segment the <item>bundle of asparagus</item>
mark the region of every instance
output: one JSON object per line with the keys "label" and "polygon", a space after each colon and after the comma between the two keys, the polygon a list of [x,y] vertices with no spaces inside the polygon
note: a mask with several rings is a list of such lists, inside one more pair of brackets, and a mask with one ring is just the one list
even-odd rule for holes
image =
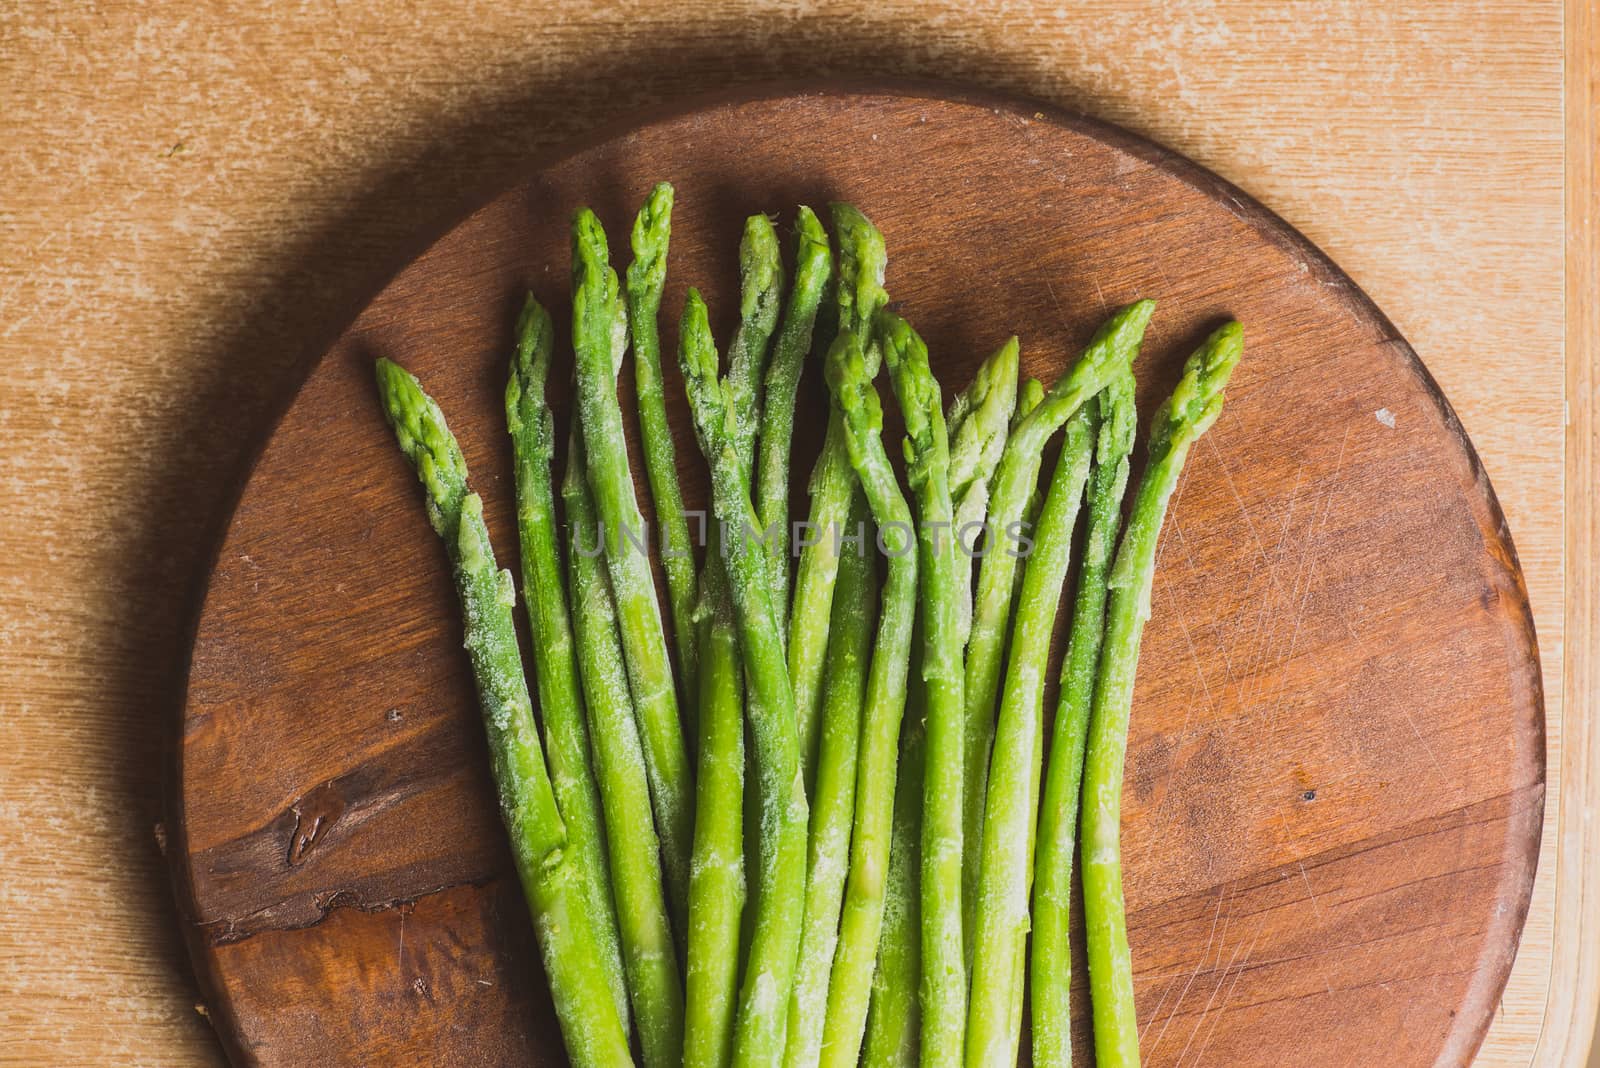
{"label": "bundle of asparagus", "polygon": [[[713,524],[697,568],[667,415],[658,323],[670,241],[673,188],[652,189],[631,230],[632,263],[619,281],[598,218],[581,208],[573,219],[572,351],[577,403],[563,484],[565,546],[551,473],[557,432],[543,397],[555,351],[552,316],[529,295],[517,326],[504,409],[513,449],[522,581],[541,717],[536,721],[512,618],[517,585],[497,564],[460,448],[416,378],[384,358],[376,366],[383,411],[424,488],[426,512],[452,564],[504,819],[570,1058],[577,1065],[785,1066],[1015,1063],[1029,979],[1033,1061],[1070,1065],[1070,899],[1075,846],[1080,840],[1096,1063],[1121,1068],[1140,1060],[1119,859],[1121,785],[1134,678],[1164,514],[1191,445],[1216,419],[1243,340],[1236,322],[1218,329],[1185,364],[1180,383],[1152,422],[1145,470],[1123,520],[1136,423],[1131,365],[1155,306],[1144,300],[1115,312],[1055,384],[1019,383],[1019,345],[1010,338],[946,407],[921,337],[886,305],[884,237],[856,207],[832,205],[833,242],[813,211],[798,209],[791,272],[770,219],[751,216],[739,249],[740,313],[724,374],[704,301],[691,288],[678,329],[678,358],[698,446],[711,474]],[[808,352],[821,356],[830,398],[827,436],[810,477],[809,539],[790,536],[791,449],[799,382]],[[631,351],[646,481],[658,521],[668,611],[659,606],[616,382]],[[1058,609],[1077,571],[1053,727],[1044,719],[1045,676]],[[882,364],[906,431],[899,471],[883,441]],[[1040,485],[1041,459],[1061,430],[1055,472]]]}

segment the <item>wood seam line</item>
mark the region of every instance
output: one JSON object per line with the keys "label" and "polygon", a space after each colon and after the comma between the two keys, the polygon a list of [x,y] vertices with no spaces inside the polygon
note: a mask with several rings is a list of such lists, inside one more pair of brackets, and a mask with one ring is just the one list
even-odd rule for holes
{"label": "wood seam line", "polygon": [[1600,532],[1596,523],[1596,460],[1600,415],[1596,410],[1596,362],[1600,357],[1600,243],[1594,230],[1600,219],[1595,170],[1600,42],[1594,37],[1600,26],[1600,0],[1565,0],[1564,56],[1566,413],[1565,424],[1564,650],[1562,686],[1562,777],[1557,815],[1554,934],[1547,1004],[1531,1063],[1538,1068],[1585,1068],[1600,1009],[1600,956],[1592,952],[1600,910],[1600,822],[1593,819],[1600,774],[1600,731],[1593,719],[1600,709],[1596,691],[1600,675],[1600,602],[1596,586],[1596,567],[1600,560]]}

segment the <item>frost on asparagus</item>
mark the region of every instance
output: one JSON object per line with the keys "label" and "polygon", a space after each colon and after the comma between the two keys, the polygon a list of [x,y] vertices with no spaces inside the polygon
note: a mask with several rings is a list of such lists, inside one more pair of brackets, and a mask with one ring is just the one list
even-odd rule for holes
{"label": "frost on asparagus", "polygon": [[1190,445],[1213,424],[1223,404],[1223,390],[1242,351],[1242,332],[1236,322],[1215,331],[1186,363],[1180,383],[1153,419],[1146,466],[1111,569],[1105,627],[1084,766],[1080,836],[1083,858],[1082,874],[1096,1062],[1104,1068],[1136,1068],[1139,1062],[1138,1035],[1122,888],[1120,857],[1120,809],[1127,734],[1139,646],[1149,607],[1159,532]]}
{"label": "frost on asparagus", "polygon": [[[809,528],[824,535],[803,550],[797,567],[787,649],[789,672],[796,700],[801,754],[806,781],[813,781],[827,634],[839,557],[840,542],[828,533],[845,528],[857,489],[837,411],[831,410],[824,445],[811,474]],[[883,236],[865,215],[849,204],[837,203],[830,206],[836,237],[838,270],[833,291],[839,331],[853,334],[862,347],[870,377],[875,376],[881,356],[871,336],[872,315],[888,301],[883,285],[886,257]]]}
{"label": "frost on asparagus", "polygon": [[[1148,299],[1120,309],[1101,326],[1078,359],[1035,403],[1026,386],[1018,406],[1031,405],[1010,433],[991,485],[989,518],[990,528],[1003,533],[1026,528],[1038,485],[1039,462],[1051,437],[1079,408],[1131,365],[1155,305]],[[983,817],[983,790],[995,720],[995,703],[1002,671],[1005,635],[1018,582],[1019,552],[987,552],[979,566],[971,630],[967,638],[965,662],[965,825],[969,830],[979,826]],[[978,874],[976,858],[969,855],[963,872],[970,918]]]}
{"label": "frost on asparagus", "polygon": [[1044,679],[1057,610],[1070,561],[1076,519],[1089,475],[1094,441],[1093,404],[1078,410],[1067,422],[1060,457],[1041,512],[1035,549],[1027,560],[1011,635],[1004,689],[984,796],[979,873],[973,905],[972,972],[966,1054],[969,1067],[1015,1062],[1020,1033],[1018,976],[1023,975],[1032,866],[1032,849],[1041,771]]}
{"label": "frost on asparagus", "polygon": [[774,608],[782,615],[789,606],[790,551],[788,543],[791,451],[798,386],[805,356],[810,350],[820,302],[833,274],[832,252],[822,225],[810,208],[802,205],[798,210],[795,225],[796,248],[792,287],[766,372],[756,476],[756,504],[762,530],[775,532],[767,547]]}
{"label": "frost on asparagus", "polygon": [[971,384],[951,402],[946,420],[950,442],[950,487],[953,511],[953,531],[963,551],[957,559],[957,586],[963,593],[957,600],[958,628],[964,648],[972,620],[971,590],[973,563],[979,552],[993,551],[1005,532],[985,532],[984,525],[989,497],[989,483],[1004,448],[1011,415],[1017,404],[1019,361],[1019,340],[1014,336],[981,364]]}
{"label": "frost on asparagus", "polygon": [[[505,397],[505,411],[513,445],[518,524],[527,615],[550,771],[556,797],[569,831],[569,852],[580,871],[581,882],[621,1018],[627,1023],[629,1007],[622,950],[628,932],[619,928],[607,855],[610,848],[599,794],[590,765],[590,732],[584,718],[589,714],[581,695],[554,517],[555,507],[550,468],[553,429],[544,394],[553,347],[553,324],[546,310],[529,294],[520,317]],[[515,604],[515,589],[509,572],[503,572],[502,598],[507,608]]]}
{"label": "frost on asparagus", "polygon": [[955,540],[951,535],[952,508],[949,490],[949,446],[940,389],[929,368],[926,345],[902,318],[881,309],[874,319],[875,336],[882,348],[905,424],[907,480],[917,499],[921,594],[924,629],[923,674],[926,697],[926,737],[921,844],[922,1000],[922,1050],[925,1061],[937,1065],[960,1063],[966,1019],[966,972],[963,956],[962,877],[963,829],[963,684],[957,602],[965,594],[956,587]]}
{"label": "frost on asparagus", "polygon": [[[738,624],[748,692],[750,735],[754,746],[760,815],[759,852],[760,879],[744,984],[739,996],[734,1064],[769,1067],[783,1055],[787,1018],[786,1007],[791,990],[804,910],[807,808],[795,727],[795,702],[784,660],[780,621],[771,604],[766,564],[759,545],[749,537],[730,537],[725,566]],[[691,288],[680,325],[680,359],[699,443],[712,468],[712,500],[717,519],[735,531],[755,526],[747,476],[736,452],[736,429],[725,383],[716,378],[719,359],[711,337],[706,309],[697,292]]]}
{"label": "frost on asparagus", "polygon": [[426,492],[429,519],[447,549],[462,609],[465,637],[488,738],[493,777],[518,872],[538,934],[540,948],[569,1057],[580,1067],[631,1063],[631,1055],[599,941],[583,899],[580,869],[568,859],[566,826],[557,807],[534,720],[503,572],[496,566],[479,498],[467,491],[465,462],[438,409],[413,376],[387,360],[378,360],[376,371],[383,410]]}
{"label": "frost on asparagus", "polygon": [[873,563],[863,554],[847,553],[841,559],[832,619],[827,664],[827,680],[816,784],[812,800],[804,920],[793,992],[788,1007],[788,1027],[784,1063],[791,1068],[815,1068],[821,1054],[830,972],[837,942],[855,800],[858,745],[867,680],[872,619]]}
{"label": "frost on asparagus", "polygon": [[762,402],[759,389],[765,370],[768,341],[777,326],[784,280],[778,236],[770,219],[763,213],[747,218],[739,255],[740,281],[740,321],[729,349],[728,392],[734,415],[736,452],[748,478],[751,472]]}
{"label": "frost on asparagus", "polygon": [[[881,441],[882,415],[878,394],[866,374],[866,364],[854,335],[842,332],[830,351],[827,366],[828,381],[844,420],[851,459],[880,532],[889,538],[884,544],[888,572],[861,716],[854,802],[855,806],[844,897],[829,979],[820,1053],[821,1062],[830,1068],[855,1064],[862,1045],[884,917],[897,767],[897,749],[906,696],[916,599],[918,567],[910,512]],[[819,790],[827,776],[826,765],[818,773]]]}
{"label": "frost on asparagus", "polygon": [[650,561],[646,554],[627,548],[629,536],[643,536],[645,527],[637,502],[615,382],[627,339],[627,321],[614,271],[610,269],[605,234],[593,212],[584,207],[574,215],[572,229],[573,293],[572,336],[577,372],[577,409],[586,451],[589,481],[607,551],[602,554],[615,598],[624,658],[646,758],[670,901],[676,916],[686,915],[688,865],[692,842],[693,784],[678,709],[675,683]]}
{"label": "frost on asparagus", "polygon": [[1071,986],[1070,903],[1083,763],[1096,670],[1103,638],[1108,574],[1121,515],[1136,427],[1133,375],[1129,373],[1115,379],[1094,401],[1099,423],[1094,463],[1086,498],[1088,518],[1068,640],[1040,810],[1031,917],[1030,987],[1033,1059],[1038,1068],[1071,1068],[1070,990]]}
{"label": "frost on asparagus", "polygon": [[697,593],[692,544],[678,477],[675,445],[666,412],[660,357],[658,315],[666,274],[674,193],[672,185],[662,182],[654,186],[636,216],[630,236],[633,259],[626,271],[626,320],[634,351],[635,390],[644,463],[662,543],[661,562],[667,585],[669,607],[683,696],[688,709],[696,697],[697,660],[693,616]]}

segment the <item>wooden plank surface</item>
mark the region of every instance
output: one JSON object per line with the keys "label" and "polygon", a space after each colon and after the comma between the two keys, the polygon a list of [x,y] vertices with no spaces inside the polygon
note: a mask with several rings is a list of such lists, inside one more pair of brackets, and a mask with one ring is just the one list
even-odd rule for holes
{"label": "wooden plank surface", "polygon": [[[1453,402],[1495,482],[1526,573],[1544,658],[1551,767],[1545,852],[1522,952],[1479,1064],[1528,1065],[1538,1044],[1541,1064],[1576,1064],[1569,1022],[1593,1011],[1561,996],[1573,955],[1554,956],[1558,827],[1568,726],[1563,691],[1563,400],[1588,419],[1588,394],[1566,396],[1562,352],[1571,335],[1563,319],[1562,4],[1181,3],[1153,13],[1125,0],[1072,5],[1010,4],[989,13],[943,3],[699,5],[692,16],[637,4],[600,14],[567,0],[552,7],[308,4],[293,14],[211,5],[35,5],[0,22],[1,113],[0,381],[0,478],[11,504],[0,532],[0,862],[0,1060],[34,1063],[212,1064],[216,1049],[194,1011],[155,844],[162,738],[172,720],[190,589],[240,465],[288,383],[327,339],[334,318],[383,281],[375,273],[446,222],[465,195],[499,186],[543,148],[641,104],[743,80],[869,70],[960,78],[1079,107],[1167,143],[1249,190],[1328,250],[1397,322]],[[1560,867],[1565,895],[1580,867],[1572,854]]]}

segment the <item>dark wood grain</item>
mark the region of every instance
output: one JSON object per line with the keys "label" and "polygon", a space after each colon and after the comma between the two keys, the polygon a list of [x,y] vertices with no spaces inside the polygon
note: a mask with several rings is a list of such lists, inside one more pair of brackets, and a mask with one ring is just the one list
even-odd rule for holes
{"label": "dark wood grain", "polygon": [[[942,382],[956,388],[1005,333],[1019,333],[1027,372],[1053,378],[1109,308],[1146,295],[1161,301],[1139,362],[1141,411],[1151,412],[1202,332],[1228,314],[1246,324],[1247,349],[1221,420],[1195,453],[1165,531],[1135,705],[1124,821],[1131,932],[1144,1045],[1150,1065],[1448,1065],[1471,1059],[1509,971],[1531,887],[1544,799],[1543,717],[1536,646],[1515,553],[1491,489],[1454,416],[1408,345],[1348,278],[1287,226],[1223,181],[1121,130],[1015,99],[903,86],[750,93],[644,122],[548,161],[437,242],[371,301],[309,377],[261,455],[222,543],[198,622],[172,800],[179,896],[214,1018],[240,1063],[559,1063],[559,1049],[497,819],[446,565],[374,402],[370,361],[387,354],[417,372],[454,422],[504,564],[516,562],[509,457],[499,402],[514,307],[524,289],[565,306],[567,213],[587,201],[619,237],[651,180],[678,186],[668,317],[694,281],[727,337],[741,217],[848,197],[879,222],[891,249],[888,289],[928,339]],[[825,410],[817,374],[805,384],[797,467],[808,467]],[[681,476],[691,506],[705,496],[694,449],[681,448]],[[670,367],[668,391],[686,445],[686,417]]]}

